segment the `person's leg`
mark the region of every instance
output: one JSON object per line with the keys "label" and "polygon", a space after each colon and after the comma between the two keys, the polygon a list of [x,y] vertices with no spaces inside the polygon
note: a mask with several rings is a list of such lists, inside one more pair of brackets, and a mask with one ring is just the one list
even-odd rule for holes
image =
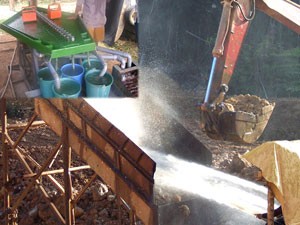
{"label": "person's leg", "polygon": [[9,6],[11,11],[15,11],[15,0],[9,0]]}
{"label": "person's leg", "polygon": [[137,20],[135,23],[135,34],[137,42],[138,42],[138,26],[139,24]]}

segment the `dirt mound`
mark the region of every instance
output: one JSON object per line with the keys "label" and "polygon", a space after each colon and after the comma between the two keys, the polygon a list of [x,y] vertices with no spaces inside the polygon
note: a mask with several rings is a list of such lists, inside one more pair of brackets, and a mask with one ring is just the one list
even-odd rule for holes
{"label": "dirt mound", "polygon": [[229,111],[240,111],[245,112],[252,113],[256,115],[259,115],[263,113],[263,111],[262,109],[266,106],[273,105],[273,104],[266,100],[254,95],[250,95],[248,94],[246,95],[242,95],[234,96],[226,100],[225,99],[225,104],[227,104],[227,108],[228,108],[232,109]]}

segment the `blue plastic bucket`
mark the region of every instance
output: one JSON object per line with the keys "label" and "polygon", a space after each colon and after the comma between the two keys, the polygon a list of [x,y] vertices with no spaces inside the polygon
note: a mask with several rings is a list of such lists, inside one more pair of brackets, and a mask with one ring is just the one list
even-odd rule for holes
{"label": "blue plastic bucket", "polygon": [[37,74],[40,88],[42,98],[53,98],[54,96],[54,94],[52,90],[52,86],[54,81],[53,81],[54,79],[48,67],[43,67],[45,68],[40,69]]}
{"label": "blue plastic bucket", "polygon": [[85,72],[86,72],[92,69],[96,69],[101,71],[103,68],[103,66],[101,62],[97,59],[93,59],[95,58],[89,60],[90,62],[90,66],[87,59],[82,62],[82,66],[84,67]]}
{"label": "blue plastic bucket", "polygon": [[79,83],[82,84],[82,81],[84,73],[84,67],[79,64],[74,64],[74,69],[72,63],[68,63],[70,64],[66,64],[61,67],[61,75],[62,77],[66,77],[71,78],[75,80]]}
{"label": "blue plastic bucket", "polygon": [[56,88],[54,83],[53,83],[52,88],[53,94],[54,92],[54,97],[59,98],[77,98],[80,96],[81,90],[81,86],[76,80],[69,78],[61,78],[60,81],[60,89],[58,89]]}
{"label": "blue plastic bucket", "polygon": [[111,86],[113,83],[113,77],[109,73],[105,73],[104,76],[99,79],[99,75],[101,71],[99,70],[92,69],[87,72],[85,76],[86,90],[86,97],[108,97],[110,92]]}

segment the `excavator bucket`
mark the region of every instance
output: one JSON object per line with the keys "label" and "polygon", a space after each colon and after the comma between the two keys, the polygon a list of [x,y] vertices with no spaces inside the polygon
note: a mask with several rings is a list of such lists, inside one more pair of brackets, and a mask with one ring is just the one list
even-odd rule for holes
{"label": "excavator bucket", "polygon": [[270,118],[274,108],[275,104],[267,101],[256,96],[246,95],[240,95],[231,98],[227,100],[223,104],[223,108],[221,112],[206,112],[207,115],[203,117],[204,123],[210,123],[205,125],[205,131],[210,138],[214,139],[230,141],[242,143],[252,143],[256,141],[262,134]]}
{"label": "excavator bucket", "polygon": [[243,112],[240,111],[236,112],[226,112],[220,115],[218,119],[219,121],[219,133],[212,132],[208,131],[206,132],[209,137],[213,139],[230,141],[242,143],[252,143],[256,141],[260,137],[264,130],[269,120],[272,113],[274,106],[270,105],[263,108],[264,113],[261,115],[255,115],[251,113]]}
{"label": "excavator bucket", "polygon": [[228,112],[221,114],[220,119],[220,131],[222,135],[224,140],[228,140],[236,142],[251,143],[255,142],[259,138],[263,132],[265,128],[272,113],[274,106],[270,105],[266,106],[262,109],[263,113],[260,115],[254,115],[253,113],[241,112],[242,111],[234,112]]}

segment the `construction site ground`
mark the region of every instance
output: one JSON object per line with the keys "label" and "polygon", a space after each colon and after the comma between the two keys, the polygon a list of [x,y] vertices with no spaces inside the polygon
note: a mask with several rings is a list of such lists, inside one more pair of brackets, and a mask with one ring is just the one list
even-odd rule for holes
{"label": "construction site ground", "polygon": [[[194,135],[212,152],[213,156],[212,168],[219,170],[250,180],[255,181],[258,169],[242,161],[239,156],[259,145],[264,141],[271,140],[291,140],[298,139],[300,135],[299,126],[300,128],[300,103],[299,99],[272,99],[276,102],[276,106],[270,121],[263,136],[264,140],[260,140],[254,144],[236,144],[228,142],[218,141],[208,139],[201,131],[195,131]],[[88,190],[84,195],[76,208],[76,224],[118,224],[118,213],[115,195],[109,189],[99,178]],[[25,200],[19,210],[19,225],[40,224],[56,224],[45,202],[41,201],[37,190],[33,190]],[[46,125],[42,125],[30,130],[21,143],[22,147],[30,152],[33,156],[42,161],[58,141],[58,137]],[[16,45],[15,39],[9,35],[2,33],[0,35],[0,59],[1,63],[0,70],[0,87],[3,87],[4,83],[7,79],[8,70],[7,67],[9,64]],[[28,120],[33,110],[33,101],[24,99],[22,100],[8,100],[9,108],[8,115],[10,124],[23,122]],[[12,154],[10,161],[10,165],[11,177],[16,184],[12,192],[17,195],[26,184],[25,180],[20,179],[20,174],[24,174],[24,169]],[[74,192],[78,191],[91,175],[93,172],[88,170],[77,174],[73,177]],[[49,191],[53,200],[60,204],[62,209],[63,202],[58,193],[56,191],[51,192],[51,185],[49,184]],[[124,224],[129,224],[128,214],[125,209],[122,213]],[[84,164],[74,155],[72,164],[78,166]],[[21,131],[15,130],[10,133],[15,139]],[[0,207],[4,206],[0,190]],[[2,171],[2,160],[0,160],[0,171]],[[2,177],[0,180],[0,187],[2,187]],[[58,164],[60,156],[58,156]],[[3,224],[3,219],[0,223]]]}

